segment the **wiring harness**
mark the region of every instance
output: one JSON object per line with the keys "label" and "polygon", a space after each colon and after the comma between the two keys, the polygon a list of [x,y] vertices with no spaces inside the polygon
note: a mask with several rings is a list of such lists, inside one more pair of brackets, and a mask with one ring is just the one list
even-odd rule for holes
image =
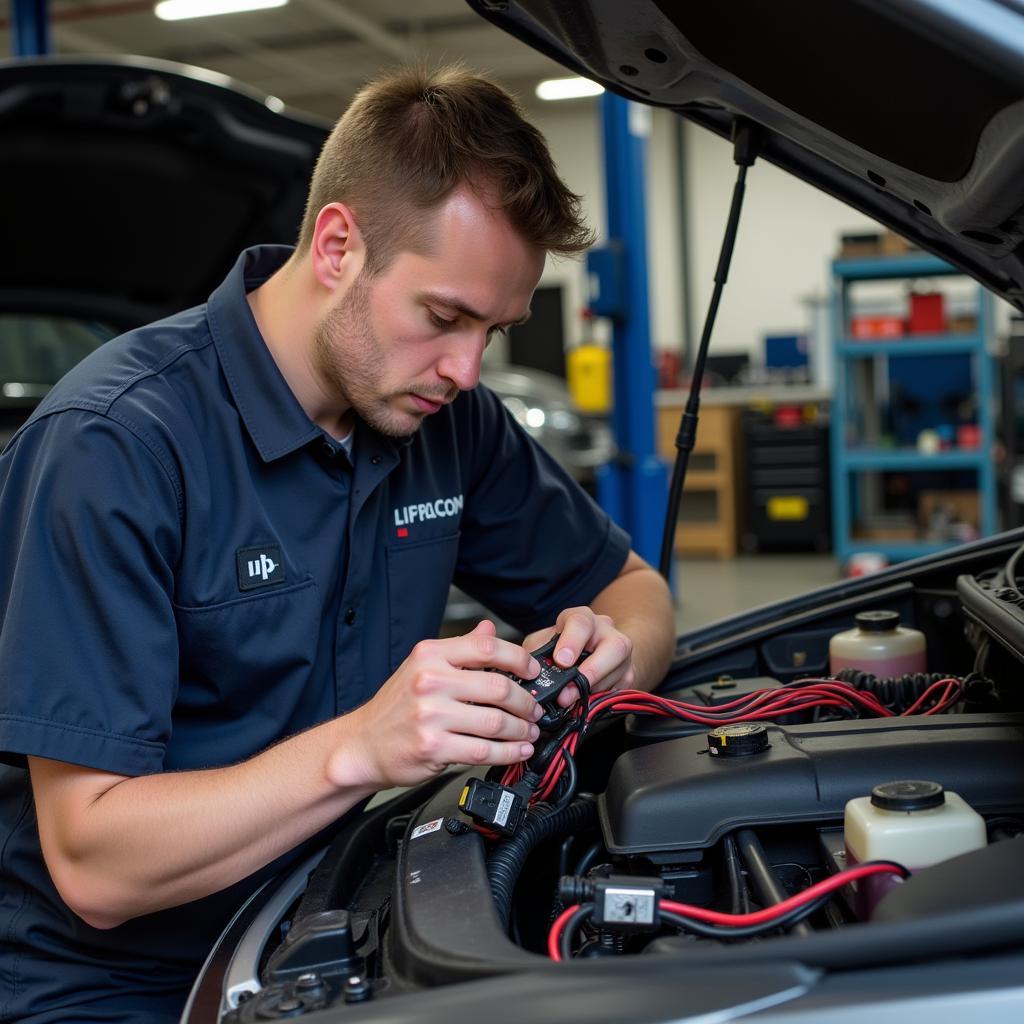
{"label": "wiring harness", "polygon": [[672,699],[640,690],[616,690],[590,697],[585,692],[554,730],[538,741],[534,756],[524,763],[507,767],[492,785],[507,789],[530,790],[524,797],[527,805],[555,801],[559,807],[571,800],[575,790],[577,749],[596,721],[629,714],[671,718],[714,727],[754,721],[769,721],[800,712],[827,709],[845,717],[899,717],[940,714],[956,706],[970,677],[937,676],[923,687],[919,695],[901,712],[892,711],[874,692],[834,678],[806,678],[778,688],[760,690],[712,707]]}
{"label": "wiring harness", "polygon": [[574,877],[562,878],[559,889],[560,899],[575,901],[556,918],[549,932],[547,948],[550,958],[556,962],[571,959],[577,934],[585,921],[620,930],[649,931],[668,925],[704,937],[729,940],[743,940],[786,929],[810,916],[825,905],[837,889],[874,875],[894,874],[904,879],[911,873],[900,864],[888,861],[871,861],[835,874],[773,906],[747,913],[724,913],[664,898],[665,884],[660,878],[613,877],[592,881]]}

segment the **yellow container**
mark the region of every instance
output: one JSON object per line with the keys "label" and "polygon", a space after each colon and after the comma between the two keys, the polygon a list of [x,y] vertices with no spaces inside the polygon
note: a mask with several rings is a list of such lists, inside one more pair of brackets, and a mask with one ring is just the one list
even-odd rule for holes
{"label": "yellow container", "polygon": [[612,409],[612,355],[609,349],[597,345],[585,344],[571,349],[567,354],[567,381],[571,397],[579,412],[597,414],[606,414]]}

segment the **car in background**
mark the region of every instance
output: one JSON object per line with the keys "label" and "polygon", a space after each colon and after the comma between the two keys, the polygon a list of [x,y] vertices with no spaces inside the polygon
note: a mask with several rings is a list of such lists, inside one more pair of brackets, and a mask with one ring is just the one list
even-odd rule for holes
{"label": "car in background", "polygon": [[557,376],[535,369],[515,366],[499,367],[485,365],[481,374],[481,381],[499,396],[510,413],[529,435],[541,445],[590,492],[595,493],[595,471],[615,458],[616,448],[609,421],[604,417],[581,414],[574,406],[564,381]]}

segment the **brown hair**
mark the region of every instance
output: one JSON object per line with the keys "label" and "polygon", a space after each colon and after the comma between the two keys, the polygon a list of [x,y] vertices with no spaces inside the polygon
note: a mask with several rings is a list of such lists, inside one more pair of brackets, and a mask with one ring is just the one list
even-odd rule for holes
{"label": "brown hair", "polygon": [[495,83],[458,65],[433,70],[410,68],[386,73],[362,88],[338,122],[322,149],[314,172],[298,244],[299,254],[309,250],[318,212],[331,202],[344,202],[353,209],[367,246],[367,269],[372,273],[384,271],[399,250],[423,251],[429,245],[423,213],[439,205],[463,182],[496,195],[505,215],[528,243],[560,255],[578,254],[593,243],[593,234],[582,220],[580,197],[569,190],[559,177],[542,134],[526,121],[518,101]]}

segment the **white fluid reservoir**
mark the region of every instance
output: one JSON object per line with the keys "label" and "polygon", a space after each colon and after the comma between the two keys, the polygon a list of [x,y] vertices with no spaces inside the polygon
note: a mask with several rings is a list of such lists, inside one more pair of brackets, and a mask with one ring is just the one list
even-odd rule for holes
{"label": "white fluid reservoir", "polygon": [[[860,863],[879,860],[894,861],[912,872],[988,845],[985,820],[955,792],[947,792],[936,782],[917,780],[893,781],[874,787],[870,796],[858,797],[846,803],[844,818],[844,837],[849,867],[853,867]],[[897,882],[894,876],[881,875],[861,880],[857,885],[858,908],[862,917],[868,917],[876,904]]]}
{"label": "white fluid reservoir", "polygon": [[858,613],[855,617],[855,628],[834,635],[829,642],[830,673],[834,675],[846,667],[868,672],[879,678],[896,677],[908,674],[925,672],[927,667],[925,634],[915,629],[901,626],[899,615],[896,611],[878,610]]}

